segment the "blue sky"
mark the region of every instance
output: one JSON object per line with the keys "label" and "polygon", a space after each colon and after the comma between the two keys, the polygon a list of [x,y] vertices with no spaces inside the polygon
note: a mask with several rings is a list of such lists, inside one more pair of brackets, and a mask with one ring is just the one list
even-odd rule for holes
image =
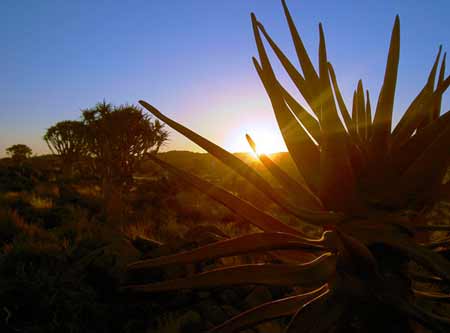
{"label": "blue sky", "polygon": [[[294,52],[279,0],[218,1],[206,0],[178,1],[93,1],[89,0],[69,1],[33,1],[1,0],[0,5],[0,39],[2,43],[0,58],[0,157],[8,146],[17,143],[25,143],[38,153],[47,153],[42,137],[47,128],[58,121],[79,118],[81,109],[93,106],[104,99],[114,104],[135,103],[140,99],[145,99],[173,118],[228,149],[236,151],[246,147],[244,135],[246,131],[254,135],[273,135],[270,140],[281,141],[268,99],[251,64],[251,56],[256,55],[250,20],[250,12],[254,12],[274,38],[293,60]],[[441,43],[446,51],[450,48],[449,0],[419,1],[371,1],[304,1],[288,0],[288,4],[313,61],[317,61],[318,23],[323,21],[329,57],[335,68],[341,87],[348,103],[358,79],[362,78],[374,101],[377,96],[384,72],[389,39],[395,15],[399,13],[401,21],[401,51],[399,76],[395,108],[396,120],[422,86]],[[173,133],[165,149],[199,149],[186,139]],[[443,111],[449,110],[450,100],[448,92],[443,101]],[[281,69],[277,67],[283,82],[287,82]]]}

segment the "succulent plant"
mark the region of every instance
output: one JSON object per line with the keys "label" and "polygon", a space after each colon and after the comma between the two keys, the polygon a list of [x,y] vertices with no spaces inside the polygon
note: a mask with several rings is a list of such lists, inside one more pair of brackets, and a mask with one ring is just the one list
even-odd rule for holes
{"label": "succulent plant", "polygon": [[[449,231],[450,226],[426,224],[423,217],[436,202],[450,198],[450,182],[442,183],[449,166],[450,112],[441,114],[441,98],[450,83],[450,77],[445,77],[445,53],[440,64],[441,47],[427,81],[393,130],[392,119],[400,46],[400,20],[396,17],[391,38],[384,80],[373,116],[369,93],[365,91],[360,80],[354,93],[351,114],[343,100],[332,65],[328,62],[323,30],[320,24],[319,67],[317,72],[309,57],[284,0],[281,1],[301,68],[300,72],[284,54],[252,13],[251,18],[260,60],[253,58],[253,63],[269,97],[286,145],[299,173],[296,177],[289,175],[265,154],[258,155],[261,161],[288,195],[283,195],[255,171],[232,154],[171,119],[146,102],[139,103],[151,113],[222,161],[270,199],[276,207],[298,220],[298,226],[285,224],[271,214],[213,184],[178,169],[152,156],[154,161],[224,205],[246,221],[259,228],[262,232],[221,241],[183,253],[137,262],[129,266],[130,271],[172,264],[186,264],[215,258],[255,252],[270,252],[280,263],[251,264],[220,268],[185,278],[144,285],[128,285],[127,290],[150,293],[186,288],[208,288],[244,284],[286,285],[302,287],[307,292],[268,303],[247,311],[215,328],[213,332],[232,332],[268,319],[284,316],[292,316],[286,332],[373,331],[384,330],[406,332],[412,331],[415,323],[437,332],[448,331],[450,319],[419,306],[417,300],[423,298],[433,302],[448,301],[449,295],[417,289],[421,282],[432,283],[445,289],[450,282],[450,262],[438,253],[439,247],[418,241],[420,235],[436,230]],[[311,114],[280,84],[273,70],[263,42],[264,38],[311,109]],[[306,223],[322,230],[322,237],[318,239],[308,237],[299,226]],[[450,242],[446,240],[437,245],[441,247],[449,246]],[[247,135],[250,144],[255,150],[255,142]]]}

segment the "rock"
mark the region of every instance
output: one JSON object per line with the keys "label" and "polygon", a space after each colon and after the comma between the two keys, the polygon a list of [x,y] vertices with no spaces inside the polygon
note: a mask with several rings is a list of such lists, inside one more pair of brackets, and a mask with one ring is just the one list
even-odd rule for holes
{"label": "rock", "polygon": [[292,292],[292,288],[291,287],[283,286],[269,286],[268,288],[271,294],[273,299],[277,299],[285,297],[286,295],[291,293]]}
{"label": "rock", "polygon": [[224,322],[228,319],[227,315],[217,303],[210,299],[206,299],[197,304],[196,307],[201,314],[205,321],[208,321],[215,325],[218,325]]}
{"label": "rock", "polygon": [[179,312],[182,308],[188,309],[192,308],[192,304],[194,304],[195,300],[195,295],[192,291],[188,290],[181,290],[177,291],[155,294],[150,298],[144,294],[147,300],[152,302],[158,304],[164,312],[170,311],[174,311]]}
{"label": "rock", "polygon": [[210,297],[211,295],[212,294],[208,291],[200,291],[198,292],[197,293],[198,297],[201,299],[206,299]]}
{"label": "rock", "polygon": [[190,311],[186,312],[180,319],[180,332],[183,333],[199,332],[202,330],[203,326],[203,322],[201,316],[198,312],[190,310]]}
{"label": "rock", "polygon": [[143,253],[147,253],[154,250],[159,247],[163,244],[157,241],[140,236],[138,236],[132,240],[132,243],[134,247]]}
{"label": "rock", "polygon": [[283,328],[282,327],[278,322],[274,321],[270,321],[259,324],[255,327],[257,332],[260,333],[281,333],[283,332]]}
{"label": "rock", "polygon": [[74,264],[73,271],[87,272],[86,279],[97,291],[102,297],[107,298],[112,297],[119,287],[126,280],[127,274],[126,269],[129,264],[136,261],[140,257],[140,253],[132,246],[130,242],[125,239],[115,238],[108,244],[92,252],[84,257]]}
{"label": "rock", "polygon": [[185,277],[187,273],[186,266],[184,265],[174,264],[172,265],[168,265],[163,267],[162,269],[164,273],[164,278],[165,280],[169,280],[181,278]]}
{"label": "rock", "polygon": [[244,307],[248,309],[252,308],[272,300],[272,295],[267,287],[263,286],[258,286],[253,289],[253,291],[245,298],[244,303]]}
{"label": "rock", "polygon": [[158,258],[156,257],[166,256],[174,253],[172,247],[166,244],[164,244],[160,246],[146,253],[145,252],[144,259],[145,259]]}
{"label": "rock", "polygon": [[218,294],[218,299],[225,304],[230,305],[237,305],[240,301],[240,299],[237,293],[232,289],[225,289]]}
{"label": "rock", "polygon": [[231,318],[238,315],[240,312],[239,310],[230,305],[224,305],[223,304],[222,309],[226,314],[229,317],[227,318]]}
{"label": "rock", "polygon": [[193,245],[178,237],[176,239],[175,237],[171,239],[166,243],[162,244],[158,247],[156,247],[152,250],[144,254],[144,258],[147,259],[170,255],[173,254],[192,249]]}

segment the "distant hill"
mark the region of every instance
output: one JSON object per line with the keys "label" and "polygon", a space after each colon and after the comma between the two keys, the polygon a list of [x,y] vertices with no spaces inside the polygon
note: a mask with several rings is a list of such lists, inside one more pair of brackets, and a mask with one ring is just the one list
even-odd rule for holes
{"label": "distant hill", "polygon": [[[220,182],[226,181],[231,177],[236,177],[236,174],[228,167],[208,153],[200,153],[188,151],[169,151],[167,152],[159,153],[158,157],[167,162],[183,170],[202,177],[204,178],[221,180]],[[296,168],[288,152],[281,152],[268,155],[271,159],[288,173],[297,178],[297,173]],[[265,177],[271,178],[269,174],[265,168],[258,159],[255,158],[252,154],[243,152],[245,153],[235,153],[234,155],[256,170]],[[142,167],[142,172],[154,170],[154,165],[150,162],[145,162]]]}

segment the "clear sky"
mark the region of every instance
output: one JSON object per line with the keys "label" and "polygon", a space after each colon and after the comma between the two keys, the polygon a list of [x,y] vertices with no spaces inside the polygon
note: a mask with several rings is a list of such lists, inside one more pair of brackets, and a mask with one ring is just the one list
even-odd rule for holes
{"label": "clear sky", "polygon": [[[58,121],[79,118],[81,109],[93,106],[104,99],[114,104],[135,103],[140,99],[145,99],[166,114],[231,151],[247,150],[244,135],[247,131],[259,140],[267,140],[279,146],[281,141],[270,104],[251,62],[251,56],[256,55],[250,20],[250,12],[254,12],[274,38],[292,59],[294,54],[280,0],[160,0],[125,1],[87,0],[65,1],[1,0],[0,5],[0,157],[6,147],[16,143],[25,143],[38,153],[48,152],[42,137],[47,128]],[[367,1],[333,0],[312,1],[288,0],[288,4],[313,61],[317,64],[318,22],[324,23],[329,59],[334,65],[345,98],[348,103],[358,79],[362,78],[375,101],[382,80],[391,30],[396,13],[401,17],[401,56],[394,117],[398,117],[423,85],[440,44],[448,51],[450,46],[449,0],[371,0]],[[186,139],[173,133],[166,150],[179,149],[200,150]],[[450,100],[448,92],[443,101],[443,112],[450,108]]]}

